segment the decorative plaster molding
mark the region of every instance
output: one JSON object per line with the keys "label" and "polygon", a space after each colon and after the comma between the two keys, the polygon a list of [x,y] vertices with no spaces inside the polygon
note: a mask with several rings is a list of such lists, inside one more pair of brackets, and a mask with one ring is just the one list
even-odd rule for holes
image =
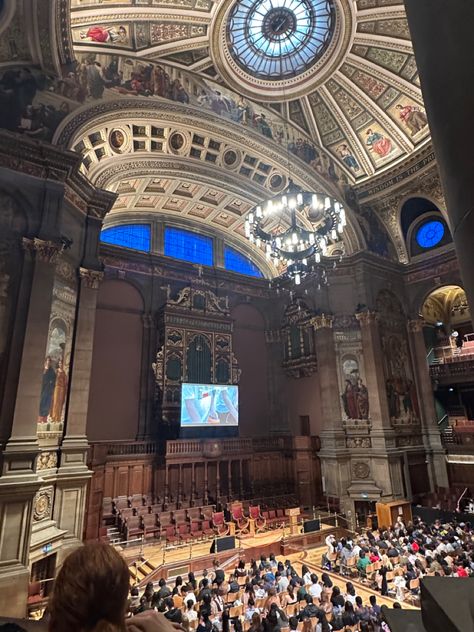
{"label": "decorative plaster molding", "polygon": [[79,271],[82,282],[87,288],[96,290],[99,288],[100,284],[104,277],[104,273],[101,271],[87,269],[81,267]]}

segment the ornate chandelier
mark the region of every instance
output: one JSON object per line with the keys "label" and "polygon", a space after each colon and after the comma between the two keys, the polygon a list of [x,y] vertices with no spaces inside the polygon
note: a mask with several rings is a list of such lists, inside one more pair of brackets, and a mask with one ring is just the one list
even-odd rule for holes
{"label": "ornate chandelier", "polygon": [[[346,221],[345,211],[338,201],[324,194],[305,191],[296,186],[290,178],[288,187],[280,194],[252,208],[245,221],[245,233],[249,240],[257,246],[265,245],[267,259],[273,260],[276,266],[282,262],[286,263],[286,274],[298,285],[305,276],[316,268],[326,254],[329,241],[335,241],[342,235]],[[279,216],[289,219],[290,225],[283,233],[274,232],[264,229],[271,219]],[[298,215],[305,216],[312,225],[310,230],[298,223]],[[326,279],[325,271],[320,277]]]}

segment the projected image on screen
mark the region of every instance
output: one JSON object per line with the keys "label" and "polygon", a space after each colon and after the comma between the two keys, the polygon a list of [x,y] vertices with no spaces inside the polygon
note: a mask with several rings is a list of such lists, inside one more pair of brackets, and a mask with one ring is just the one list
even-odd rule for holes
{"label": "projected image on screen", "polygon": [[230,385],[216,385],[188,384],[182,383],[181,410],[181,425],[185,427],[196,426],[238,426],[238,387]]}

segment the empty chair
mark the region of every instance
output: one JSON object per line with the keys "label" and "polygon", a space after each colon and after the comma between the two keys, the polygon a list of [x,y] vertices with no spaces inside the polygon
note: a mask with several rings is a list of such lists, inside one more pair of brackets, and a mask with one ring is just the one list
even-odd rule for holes
{"label": "empty chair", "polygon": [[183,524],[187,522],[187,519],[186,510],[182,509],[173,512],[173,519],[176,525],[178,525]]}
{"label": "empty chair", "polygon": [[117,510],[119,510],[123,508],[127,508],[131,505],[129,505],[129,501],[127,496],[119,496],[114,500],[114,504]]}
{"label": "empty chair", "polygon": [[160,523],[162,528],[166,528],[168,526],[173,524],[173,519],[172,512],[161,512],[159,517]]}
{"label": "empty chair", "polygon": [[194,508],[189,508],[187,513],[188,517],[191,522],[201,520],[202,518],[201,508],[199,507],[192,507]]}
{"label": "empty chair", "polygon": [[142,507],[137,507],[135,510],[137,515],[141,516],[150,514],[150,510],[149,506],[140,506]]}
{"label": "empty chair", "polygon": [[137,516],[132,516],[127,518],[125,522],[124,529],[124,534],[126,541],[143,535],[143,529],[141,523],[141,518]]}
{"label": "empty chair", "polygon": [[212,523],[218,535],[222,536],[228,534],[229,530],[229,525],[225,521],[224,512],[216,512],[212,514]]}
{"label": "empty chair", "polygon": [[203,535],[208,536],[214,535],[215,532],[211,524],[210,520],[203,520],[201,523],[201,527]]}
{"label": "empty chair", "polygon": [[141,515],[142,525],[143,529],[145,538],[157,537],[155,536],[160,533],[160,527],[157,522],[156,515],[152,514]]}
{"label": "empty chair", "polygon": [[132,507],[139,507],[143,506],[144,502],[143,495],[141,494],[135,494],[131,496],[129,500],[131,508]]}
{"label": "empty chair", "polygon": [[250,518],[254,520],[257,531],[260,531],[264,529],[266,525],[266,521],[261,513],[260,508],[260,504],[255,506],[249,506],[249,514]]}
{"label": "empty chair", "polygon": [[244,533],[248,533],[249,519],[244,515],[243,511],[243,507],[242,503],[233,503],[231,507],[231,514],[233,521],[234,521],[239,532]]}
{"label": "empty chair", "polygon": [[116,517],[115,512],[115,508],[112,500],[109,496],[103,499],[102,504],[102,522],[104,525],[113,524]]}
{"label": "empty chair", "polygon": [[180,540],[182,541],[186,541],[191,539],[192,537],[189,525],[185,523],[186,524],[180,524],[177,528],[177,534]]}
{"label": "empty chair", "polygon": [[197,521],[192,521],[190,524],[190,533],[193,538],[198,538],[202,537],[203,533],[202,528],[201,530],[200,522],[196,520]]}
{"label": "empty chair", "polygon": [[212,505],[202,506],[201,510],[203,518],[207,520],[212,520],[212,516],[214,511],[214,507]]}
{"label": "empty chair", "polygon": [[176,543],[178,539],[178,537],[176,533],[176,530],[174,525],[168,525],[167,527],[163,528],[161,528],[161,536],[165,538],[168,543]]}

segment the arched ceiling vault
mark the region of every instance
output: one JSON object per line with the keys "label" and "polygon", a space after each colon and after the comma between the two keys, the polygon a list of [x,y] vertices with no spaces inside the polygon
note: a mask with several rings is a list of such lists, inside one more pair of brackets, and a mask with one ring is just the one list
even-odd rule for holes
{"label": "arched ceiling vault", "polygon": [[[402,0],[330,0],[334,8],[334,34],[319,67],[303,81],[289,79],[286,90],[273,92],[264,81],[248,82],[232,68],[232,61],[227,50],[226,25],[234,3],[230,0],[215,2],[208,0],[71,0],[71,31],[78,60],[97,59],[104,68],[116,67],[124,85],[133,73],[140,75],[149,63],[158,64],[172,80],[178,79],[186,91],[190,103],[204,107],[224,118],[237,119],[246,105],[253,121],[259,116],[262,101],[270,105],[270,113],[265,112],[268,124],[276,139],[286,118],[292,125],[290,144],[298,139],[326,149],[330,158],[350,182],[361,182],[398,164],[429,142],[429,132],[404,7]],[[119,85],[105,89],[104,98],[118,95]],[[247,132],[254,134],[253,126],[246,120]]]}
{"label": "arched ceiling vault", "polygon": [[[118,197],[105,225],[111,225],[137,217],[158,217],[165,222],[200,226],[204,232],[217,234],[253,257],[271,277],[279,273],[265,258],[264,252],[250,246],[244,231],[244,221],[249,209],[262,199],[283,189],[287,181],[287,174],[281,163],[281,154],[263,137],[257,137],[250,143],[242,130],[229,124],[229,130],[208,121],[209,115],[205,112],[194,112],[191,120],[188,111],[163,101],[159,108],[150,106],[149,100],[142,100],[138,113],[135,100],[84,107],[67,118],[57,131],[56,142],[84,154],[82,171],[95,185],[116,192]],[[311,173],[303,162],[296,158],[291,173],[298,184],[317,191],[327,191],[329,184],[316,173]],[[348,224],[344,237],[345,250],[349,254],[365,247],[357,221],[348,210]],[[287,229],[287,218],[275,217],[270,227],[275,231]],[[300,222],[310,228],[306,217],[300,216]],[[340,197],[338,190],[333,186],[334,194]]]}

